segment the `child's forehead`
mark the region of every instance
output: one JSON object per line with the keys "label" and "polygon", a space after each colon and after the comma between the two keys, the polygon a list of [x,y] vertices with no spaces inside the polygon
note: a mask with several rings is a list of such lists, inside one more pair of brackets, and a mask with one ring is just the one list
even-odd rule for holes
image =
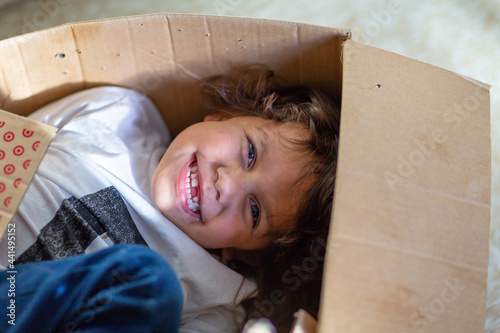
{"label": "child's forehead", "polygon": [[309,136],[308,130],[304,124],[298,122],[290,121],[285,122],[254,116],[238,116],[231,118],[234,121],[243,124],[241,125],[255,126],[257,129],[266,134],[268,139],[270,139],[269,134],[279,135],[281,137],[289,137],[295,139],[303,140],[308,138]]}
{"label": "child's forehead", "polygon": [[250,130],[256,145],[261,150],[257,152],[258,157],[265,159],[270,168],[278,167],[280,173],[286,173],[295,185],[300,182],[310,173],[313,160],[311,152],[309,151],[307,143],[310,138],[308,131],[300,123],[285,123],[262,119],[267,126],[252,126]]}

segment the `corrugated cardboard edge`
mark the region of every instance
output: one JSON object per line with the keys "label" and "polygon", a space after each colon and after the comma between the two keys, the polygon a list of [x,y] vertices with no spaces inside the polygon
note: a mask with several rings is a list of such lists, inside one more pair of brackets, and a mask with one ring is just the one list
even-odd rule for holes
{"label": "corrugated cardboard edge", "polygon": [[486,89],[489,91],[490,90],[492,86],[491,85],[480,81],[472,78],[465,75],[459,74],[460,73],[455,73],[455,74],[464,79],[478,86],[479,87]]}
{"label": "corrugated cardboard edge", "polygon": [[82,24],[84,25],[92,22],[99,23],[107,23],[115,20],[132,19],[136,18],[147,19],[151,17],[162,16],[192,17],[205,18],[234,19],[248,21],[255,21],[273,23],[281,24],[282,23],[305,25],[313,27],[332,29],[336,29],[340,31],[344,31],[347,38],[352,39],[352,32],[351,28],[342,26],[333,26],[327,25],[293,21],[289,21],[277,19],[261,18],[256,18],[240,16],[230,16],[210,14],[210,15],[205,14],[189,13],[161,12],[156,13],[122,16],[118,16],[110,18],[106,18],[82,21],[69,22],[56,26],[28,32],[24,34],[10,37],[3,40],[16,39],[22,36],[29,37],[30,35],[61,28],[68,26],[73,26],[78,24]]}

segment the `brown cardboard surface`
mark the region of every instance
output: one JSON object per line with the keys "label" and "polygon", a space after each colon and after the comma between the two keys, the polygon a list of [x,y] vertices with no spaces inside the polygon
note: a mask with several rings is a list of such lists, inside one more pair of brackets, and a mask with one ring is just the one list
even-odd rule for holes
{"label": "brown cardboard surface", "polygon": [[259,63],[266,64],[278,74],[294,82],[313,82],[340,93],[341,85],[341,73],[340,56],[342,42],[350,36],[350,31],[346,29],[279,21],[177,14],[155,14],[69,24],[12,38],[0,42],[0,52],[4,58],[0,64],[0,108],[25,116],[46,103],[75,91],[99,85],[119,85],[135,89],[149,95],[163,114],[174,135],[191,123],[201,120],[204,115],[197,86],[200,78],[222,73],[235,66]]}
{"label": "brown cardboard surface", "polygon": [[[4,234],[10,220],[16,211],[49,144],[56,132],[56,128],[0,110],[0,238]],[[8,228],[15,231],[15,228]]]}
{"label": "brown cardboard surface", "polygon": [[347,40],[344,46],[344,75],[340,146],[333,220],[329,241],[319,332],[484,332],[490,208],[490,158],[489,95],[488,88],[453,73],[394,54]]}
{"label": "brown cardboard surface", "polygon": [[156,14],[69,24],[0,41],[0,107],[16,114],[27,115],[46,103],[78,90],[100,85],[117,85],[132,88],[147,94],[156,104],[174,135],[188,125],[201,119],[204,114],[197,86],[200,78],[224,72],[237,65],[260,63],[265,64],[290,81],[316,84],[343,95],[340,149],[334,216],[330,235],[319,324],[319,332],[480,332],[484,327],[488,254],[490,167],[489,97],[487,87],[461,76],[387,52],[347,41],[342,55],[342,45],[351,35],[347,29],[268,20],[177,14]]}

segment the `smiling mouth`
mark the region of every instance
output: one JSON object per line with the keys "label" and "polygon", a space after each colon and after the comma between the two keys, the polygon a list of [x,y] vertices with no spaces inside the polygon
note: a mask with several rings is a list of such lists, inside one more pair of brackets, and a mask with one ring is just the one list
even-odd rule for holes
{"label": "smiling mouth", "polygon": [[200,205],[200,198],[199,183],[197,162],[195,161],[189,165],[187,170],[185,183],[186,195],[187,203],[188,207],[192,212],[201,216]]}

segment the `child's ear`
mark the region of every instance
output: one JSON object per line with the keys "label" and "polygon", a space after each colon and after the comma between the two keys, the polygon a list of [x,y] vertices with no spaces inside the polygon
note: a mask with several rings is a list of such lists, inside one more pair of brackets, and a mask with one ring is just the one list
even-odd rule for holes
{"label": "child's ear", "polygon": [[231,118],[231,116],[229,113],[225,112],[217,111],[218,112],[213,112],[204,117],[203,121],[221,121],[226,120]]}

